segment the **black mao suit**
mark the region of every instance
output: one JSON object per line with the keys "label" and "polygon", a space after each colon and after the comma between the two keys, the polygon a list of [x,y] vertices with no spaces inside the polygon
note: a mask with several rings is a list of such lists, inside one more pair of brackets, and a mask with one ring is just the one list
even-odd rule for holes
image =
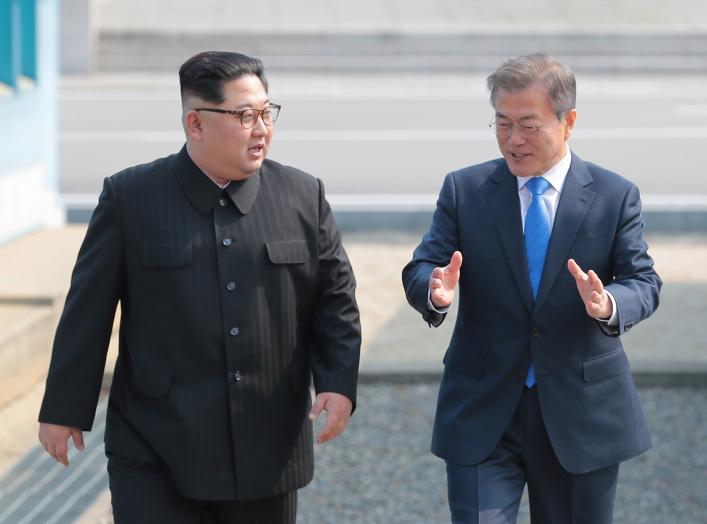
{"label": "black mao suit", "polygon": [[244,500],[265,497],[303,487],[313,478],[312,427],[306,416],[310,405],[310,376],[317,392],[338,392],[355,401],[360,342],[359,315],[354,295],[355,281],[320,181],[302,172],[266,159],[258,173],[221,190],[195,165],[184,148],[177,154],[129,169],[107,178],[75,267],[65,307],[57,332],[39,421],[91,430],[116,304],[121,303],[119,356],[110,393],[105,440],[108,455],[136,463],[159,464],[167,471],[184,497],[207,500]]}

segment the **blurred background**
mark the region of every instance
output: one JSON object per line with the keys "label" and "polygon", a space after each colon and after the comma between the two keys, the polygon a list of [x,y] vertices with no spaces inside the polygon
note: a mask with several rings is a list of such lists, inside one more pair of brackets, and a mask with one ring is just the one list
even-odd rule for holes
{"label": "blurred background", "polygon": [[[404,301],[399,274],[430,221],[442,179],[449,171],[498,156],[484,78],[509,56],[546,51],[568,64],[576,72],[578,121],[570,146],[579,156],[622,174],[641,188],[649,250],[665,283],[659,312],[624,339],[654,438],[654,450],[622,466],[615,517],[619,523],[704,523],[707,519],[707,293],[707,170],[701,154],[707,150],[707,2],[686,0],[671,5],[653,0],[359,0],[262,0],[255,2],[213,0],[0,0],[0,265],[0,524],[52,523],[111,524],[102,442],[104,400],[83,454],[73,455],[71,469],[57,467],[36,446],[36,420],[52,339],[78,248],[104,178],[128,166],[177,152],[183,142],[177,69],[191,54],[210,49],[238,51],[262,58],[270,84],[270,98],[283,106],[269,157],[322,178],[357,276],[364,334],[359,409],[343,437],[318,449],[315,482],[300,492],[299,523],[447,523],[444,465],[428,451],[442,357],[453,326],[453,314],[440,329],[430,330]],[[116,351],[112,348],[106,370],[107,388]],[[526,508],[519,522],[529,522]]]}

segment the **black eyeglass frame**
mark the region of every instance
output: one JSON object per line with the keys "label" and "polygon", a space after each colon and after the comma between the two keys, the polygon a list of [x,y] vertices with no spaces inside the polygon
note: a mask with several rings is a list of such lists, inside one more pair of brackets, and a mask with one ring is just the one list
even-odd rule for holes
{"label": "black eyeglass frame", "polygon": [[[259,109],[253,108],[249,108],[241,110],[231,110],[215,108],[194,108],[194,111],[202,111],[233,115],[239,117],[241,126],[245,129],[252,129],[256,125],[259,118],[263,121],[264,125],[270,127],[277,119],[282,106],[271,102],[269,105]],[[252,126],[248,127],[244,124],[243,119],[244,114],[252,111],[256,111],[258,115],[254,118]],[[264,112],[267,110],[274,110],[275,110],[274,118],[271,113],[270,123],[267,123],[263,117]]]}

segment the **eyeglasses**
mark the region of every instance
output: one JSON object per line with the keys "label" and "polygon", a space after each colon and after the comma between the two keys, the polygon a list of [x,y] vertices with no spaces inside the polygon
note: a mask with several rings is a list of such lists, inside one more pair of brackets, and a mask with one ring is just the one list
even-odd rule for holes
{"label": "eyeglasses", "polygon": [[277,104],[272,103],[267,106],[260,109],[251,108],[242,110],[229,110],[214,108],[195,108],[194,111],[205,111],[233,115],[239,117],[241,125],[244,129],[252,129],[256,124],[259,117],[262,118],[263,123],[267,126],[271,126],[277,119],[282,106]]}
{"label": "eyeglasses", "polygon": [[494,130],[497,136],[504,137],[510,137],[514,128],[517,130],[521,137],[528,139],[538,135],[540,131],[549,126],[543,125],[514,124],[503,122],[498,122],[494,119],[492,119],[488,126]]}

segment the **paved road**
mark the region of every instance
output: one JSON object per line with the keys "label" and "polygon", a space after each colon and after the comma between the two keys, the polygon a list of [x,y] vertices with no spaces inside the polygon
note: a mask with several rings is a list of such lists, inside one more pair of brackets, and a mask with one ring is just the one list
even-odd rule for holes
{"label": "paved road", "polygon": [[[444,463],[429,452],[429,446],[437,386],[434,382],[413,384],[363,384],[360,389],[359,408],[348,429],[338,440],[315,448],[316,474],[312,484],[300,492],[298,522],[302,524],[431,524],[448,522]],[[699,524],[707,522],[707,495],[703,487],[707,453],[707,428],[704,405],[707,400],[707,389],[682,389],[644,388],[640,392],[655,445],[650,452],[621,466],[615,513],[617,524]],[[68,470],[54,463],[36,446],[10,471],[0,479],[0,523],[15,524],[53,523],[112,524],[108,494],[98,495],[107,485],[101,442],[103,415],[99,413],[96,431],[90,434],[86,451],[74,457]],[[529,524],[527,502],[522,502],[519,524]]]}
{"label": "paved road", "polygon": [[[497,156],[495,140],[487,126],[491,116],[483,75],[325,75],[278,74],[271,76],[271,98],[284,105],[270,157],[300,167],[322,178],[330,194],[364,195],[369,194],[411,194],[426,202],[432,202],[444,176],[449,170]],[[707,173],[699,160],[707,140],[707,78],[694,76],[663,78],[644,76],[613,77],[579,76],[578,123],[571,145],[579,155],[617,171],[638,183],[649,204],[653,195],[688,195],[696,202],[707,202]],[[61,192],[75,194],[95,194],[100,190],[102,178],[126,166],[176,151],[182,142],[176,75],[107,75],[63,81],[60,100]]]}

